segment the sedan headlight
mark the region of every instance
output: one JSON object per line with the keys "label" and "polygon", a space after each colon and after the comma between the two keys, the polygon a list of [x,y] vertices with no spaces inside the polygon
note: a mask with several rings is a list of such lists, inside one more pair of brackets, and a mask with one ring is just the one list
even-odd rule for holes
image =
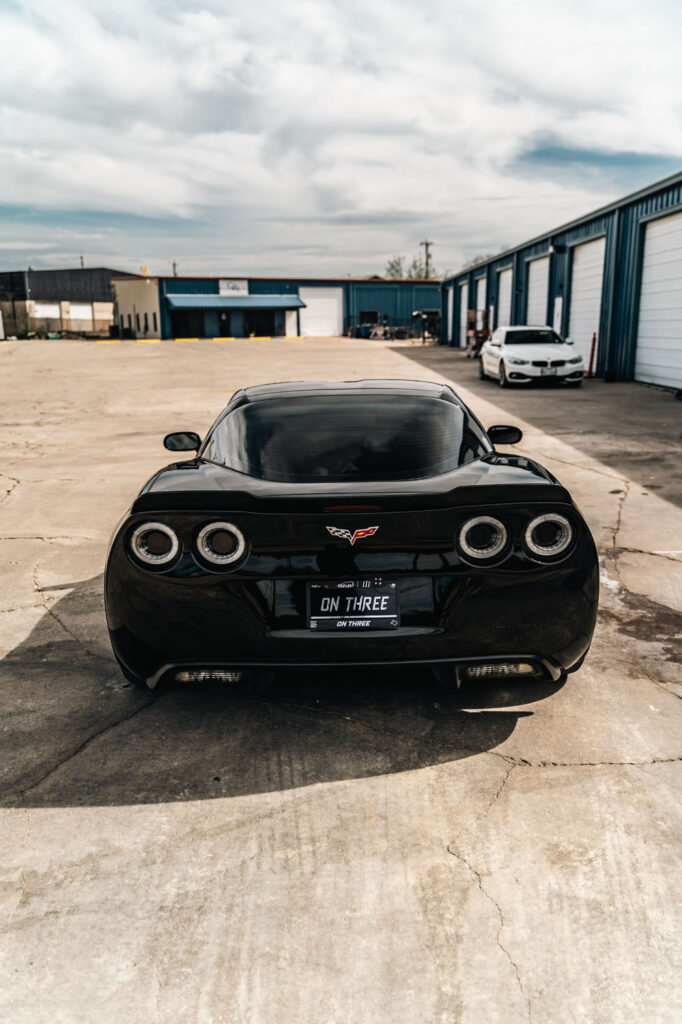
{"label": "sedan headlight", "polygon": [[525,544],[531,553],[541,558],[553,558],[562,553],[567,549],[573,538],[573,529],[568,519],[558,513],[551,513],[538,516],[529,522],[525,530],[524,537]]}
{"label": "sedan headlight", "polygon": [[135,528],[130,539],[130,545],[133,553],[139,560],[147,565],[160,567],[171,563],[177,556],[179,549],[178,537],[172,529],[165,524],[157,522],[147,522]]}
{"label": "sedan headlight", "polygon": [[218,566],[225,566],[233,563],[241,558],[246,548],[246,541],[242,532],[235,524],[227,522],[212,522],[203,527],[197,536],[196,543],[198,552],[205,561]]}
{"label": "sedan headlight", "polygon": [[515,365],[527,365],[529,362],[529,360],[516,357],[508,357],[508,362]]}
{"label": "sedan headlight", "polygon": [[577,364],[582,363],[583,360],[581,355],[567,360],[568,365],[569,364]]}
{"label": "sedan headlight", "polygon": [[478,561],[492,558],[500,554],[507,545],[508,533],[506,526],[499,519],[489,516],[477,516],[464,523],[460,530],[458,540],[460,549],[467,556]]}

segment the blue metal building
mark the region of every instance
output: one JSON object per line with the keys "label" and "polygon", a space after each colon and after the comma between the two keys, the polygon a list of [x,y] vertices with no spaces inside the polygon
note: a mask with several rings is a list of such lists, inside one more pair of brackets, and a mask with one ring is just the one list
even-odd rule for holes
{"label": "blue metal building", "polygon": [[551,325],[562,334],[570,336],[587,361],[594,346],[594,371],[622,380],[632,379],[682,389],[682,172],[447,278],[442,284],[442,344],[464,347],[468,328],[491,329],[509,324]]}
{"label": "blue metal building", "polygon": [[123,335],[131,337],[184,337],[339,336],[369,322],[396,327],[411,325],[413,312],[426,309],[440,310],[440,282],[432,281],[369,279],[322,279],[203,277],[120,277],[114,281],[117,321]]}

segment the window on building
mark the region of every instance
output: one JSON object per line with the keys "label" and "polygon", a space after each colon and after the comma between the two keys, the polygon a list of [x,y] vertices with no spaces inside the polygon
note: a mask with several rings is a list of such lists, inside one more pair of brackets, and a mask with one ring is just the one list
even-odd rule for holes
{"label": "window on building", "polygon": [[156,334],[158,330],[157,323],[157,316],[156,312],[152,312],[153,322],[153,330],[155,334]]}
{"label": "window on building", "polygon": [[144,314],[144,332],[145,334],[149,332],[149,323],[148,314],[146,311]]}

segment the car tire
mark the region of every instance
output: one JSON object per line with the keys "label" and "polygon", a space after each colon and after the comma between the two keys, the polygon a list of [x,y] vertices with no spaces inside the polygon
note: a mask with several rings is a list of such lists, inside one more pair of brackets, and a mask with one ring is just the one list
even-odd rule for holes
{"label": "car tire", "polygon": [[498,372],[498,383],[499,387],[503,388],[508,387],[508,381],[504,364],[503,360],[501,360],[499,365]]}
{"label": "car tire", "polygon": [[484,370],[482,356],[479,360],[478,375],[480,380],[487,380],[487,375]]}

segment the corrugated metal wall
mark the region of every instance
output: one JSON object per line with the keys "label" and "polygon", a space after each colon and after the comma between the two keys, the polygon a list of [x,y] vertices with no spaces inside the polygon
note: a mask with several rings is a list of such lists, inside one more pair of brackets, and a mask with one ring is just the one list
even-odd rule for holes
{"label": "corrugated metal wall", "polygon": [[[299,287],[344,287],[344,331],[359,323],[363,311],[374,311],[378,313],[380,322],[386,317],[390,326],[410,325],[413,311],[428,309],[439,309],[441,305],[440,282],[410,281],[362,281],[343,279],[244,279],[248,281],[249,294],[299,294]],[[171,321],[164,294],[219,294],[219,281],[215,278],[195,278],[169,277],[159,279],[161,326],[161,337],[171,337]]]}
{"label": "corrugated metal wall", "polygon": [[[512,324],[522,323],[527,303],[528,269],[530,258],[550,254],[549,307],[553,311],[557,297],[562,299],[561,330],[566,333],[570,317],[571,264],[574,246],[601,236],[606,239],[597,372],[613,374],[620,379],[632,379],[634,372],[645,225],[653,218],[682,210],[682,173],[594,213],[527,243],[442,282],[442,301],[444,305],[448,286],[455,284],[455,322],[459,320],[459,283],[468,282],[469,295],[473,295],[473,283],[483,267],[486,273],[489,305],[497,305],[498,272],[512,260],[513,270]],[[443,330],[442,343],[448,343]]]}

